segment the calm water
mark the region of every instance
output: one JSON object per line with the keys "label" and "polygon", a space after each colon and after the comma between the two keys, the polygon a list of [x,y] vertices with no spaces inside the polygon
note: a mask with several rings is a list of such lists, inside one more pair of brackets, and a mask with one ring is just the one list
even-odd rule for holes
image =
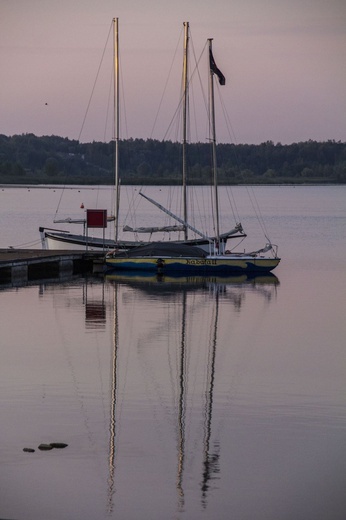
{"label": "calm water", "polygon": [[[282,262],[273,277],[212,280],[128,279],[114,276],[79,278],[59,283],[46,283],[0,290],[1,355],[0,372],[0,518],[23,520],[115,519],[120,520],[202,519],[283,520],[344,520],[346,508],[346,353],[346,276],[344,262],[346,251],[346,187],[259,188],[256,193],[272,241],[278,244]],[[5,189],[0,192],[1,237],[0,247],[37,242],[39,225],[49,226],[60,194],[57,189]],[[80,189],[68,194],[76,206],[92,197],[93,190]],[[67,442],[67,449],[40,452],[39,443]],[[247,211],[245,229],[255,225]],[[244,197],[245,188],[236,188],[237,198]],[[23,453],[23,448],[35,448],[35,453]],[[151,188],[153,194],[162,193],[159,188]]]}

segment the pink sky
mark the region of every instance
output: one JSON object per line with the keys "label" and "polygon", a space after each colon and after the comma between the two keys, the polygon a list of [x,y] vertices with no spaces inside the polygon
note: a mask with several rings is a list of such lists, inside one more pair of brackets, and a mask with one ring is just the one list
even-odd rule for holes
{"label": "pink sky", "polygon": [[[218,142],[259,143],[269,140],[285,143],[309,140],[346,140],[346,1],[339,0],[177,0],[173,2],[164,0],[0,0],[0,61],[1,79],[0,102],[0,133],[7,135],[30,133],[38,135],[55,135],[78,139],[107,34],[113,17],[119,17],[122,72],[127,121],[122,126],[122,137],[163,138],[179,96],[180,77],[171,80],[167,95],[171,105],[160,118],[153,132],[155,118],[184,21],[189,21],[194,48],[198,56],[208,37],[214,37],[214,54],[217,64],[226,77],[226,84],[222,89],[222,96],[233,131],[232,140],[223,124],[218,125]],[[104,140],[106,100],[104,93],[81,136],[81,141]],[[201,129],[199,139],[204,140],[205,132]],[[178,60],[183,52],[178,46]]]}

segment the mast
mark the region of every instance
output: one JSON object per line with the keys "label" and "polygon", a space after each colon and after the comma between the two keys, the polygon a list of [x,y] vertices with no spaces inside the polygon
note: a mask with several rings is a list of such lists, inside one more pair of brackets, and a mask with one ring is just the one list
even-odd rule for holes
{"label": "mast", "polygon": [[[187,137],[187,123],[188,101],[188,55],[189,33],[189,22],[184,22],[184,49],[183,72],[183,143],[183,189],[183,207],[184,221],[188,222],[187,199],[187,163],[186,159]],[[188,229],[185,225],[184,236],[185,240],[189,239],[188,238]]]}
{"label": "mast", "polygon": [[114,54],[114,142],[115,146],[114,153],[115,186],[115,205],[114,210],[115,222],[114,237],[116,244],[118,240],[119,214],[120,189],[119,191],[119,47],[118,18],[113,18],[113,32]]}
{"label": "mast", "polygon": [[[209,66],[210,102],[210,115],[211,137],[212,145],[213,167],[214,196],[215,213],[216,223],[216,238],[218,243],[220,243],[219,209],[218,185],[217,172],[216,147],[215,113],[214,92],[214,85],[213,78],[214,74],[211,66]],[[209,60],[212,53],[212,38],[208,38],[209,46]]]}

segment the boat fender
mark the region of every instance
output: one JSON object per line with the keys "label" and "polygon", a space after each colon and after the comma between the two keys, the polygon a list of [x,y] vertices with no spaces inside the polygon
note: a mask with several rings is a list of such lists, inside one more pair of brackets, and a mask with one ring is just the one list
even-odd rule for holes
{"label": "boat fender", "polygon": [[158,269],[162,269],[164,266],[164,261],[160,258],[159,258],[156,263],[158,268]]}

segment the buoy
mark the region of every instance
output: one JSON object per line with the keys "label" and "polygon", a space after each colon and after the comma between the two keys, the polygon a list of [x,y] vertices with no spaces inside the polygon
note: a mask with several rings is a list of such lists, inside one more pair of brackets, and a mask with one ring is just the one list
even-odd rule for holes
{"label": "buoy", "polygon": [[80,206],[81,210],[82,209],[84,208],[84,204],[83,202]]}

